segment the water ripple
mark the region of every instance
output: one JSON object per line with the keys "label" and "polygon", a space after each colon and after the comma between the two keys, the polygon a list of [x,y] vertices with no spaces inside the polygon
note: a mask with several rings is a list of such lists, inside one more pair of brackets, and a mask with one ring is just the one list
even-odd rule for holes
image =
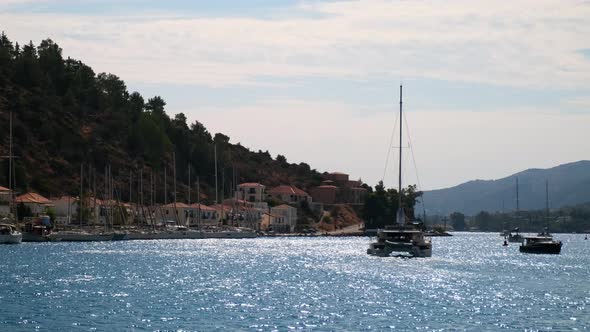
{"label": "water ripple", "polygon": [[494,234],[461,233],[451,238],[435,238],[433,258],[427,259],[372,258],[365,254],[370,238],[264,238],[248,240],[211,239],[86,243],[27,243],[17,246],[0,246],[0,288],[0,330],[55,330],[106,331],[114,330],[191,331],[232,329],[265,331],[302,330],[379,330],[459,331],[504,330],[544,331],[549,330],[587,330],[590,323],[589,242],[578,235],[556,235],[564,244],[562,255],[528,255],[519,253],[517,245],[501,246],[501,238]]}

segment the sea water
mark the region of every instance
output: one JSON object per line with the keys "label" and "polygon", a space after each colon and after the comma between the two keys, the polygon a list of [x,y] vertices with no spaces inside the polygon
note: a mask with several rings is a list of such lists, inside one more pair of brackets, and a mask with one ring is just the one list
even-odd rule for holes
{"label": "sea water", "polygon": [[366,251],[371,239],[362,237],[346,238],[284,238],[177,240],[77,243],[28,243],[0,246],[0,331],[136,331],[279,330],[355,331],[359,330],[478,331],[486,330],[557,331],[590,329],[590,241],[584,241],[584,235],[555,234],[564,244],[560,255],[521,254],[516,243],[502,247],[503,239],[496,234],[459,233],[450,238],[433,238],[433,256],[421,259],[386,258],[367,256]]}

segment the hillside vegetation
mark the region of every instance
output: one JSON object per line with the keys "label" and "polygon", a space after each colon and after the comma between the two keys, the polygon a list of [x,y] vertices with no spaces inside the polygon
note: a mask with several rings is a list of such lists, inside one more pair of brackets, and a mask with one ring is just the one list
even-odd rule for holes
{"label": "hillside vegetation", "polygon": [[[181,113],[171,117],[166,113],[166,102],[159,96],[144,98],[140,93],[128,91],[124,81],[113,74],[96,72],[81,61],[64,56],[61,48],[50,39],[43,40],[39,45],[13,43],[3,32],[0,38],[0,149],[0,155],[8,155],[9,129],[9,111],[13,112],[14,152],[16,159],[16,186],[19,191],[33,190],[45,195],[77,194],[80,189],[80,173],[82,164],[86,179],[96,176],[96,188],[103,188],[102,182],[105,165],[111,165],[114,180],[122,199],[128,199],[129,178],[131,172],[133,189],[138,187],[138,177],[142,169],[146,198],[150,176],[153,171],[158,190],[157,201],[163,202],[163,189],[164,169],[167,169],[169,201],[171,200],[173,153],[176,159],[176,176],[178,180],[178,198],[182,199],[187,192],[186,186],[189,167],[192,175],[192,197],[196,197],[195,177],[199,177],[204,200],[214,198],[214,146],[217,147],[220,186],[227,198],[233,182],[259,181],[269,186],[291,183],[304,189],[321,182],[321,175],[305,163],[291,164],[281,155],[273,159],[268,151],[252,151],[238,144],[231,144],[229,136],[219,133],[213,135],[198,121],[188,123],[185,115]],[[8,162],[5,158],[1,162],[0,185],[8,186]],[[85,189],[92,183],[85,181]]]}

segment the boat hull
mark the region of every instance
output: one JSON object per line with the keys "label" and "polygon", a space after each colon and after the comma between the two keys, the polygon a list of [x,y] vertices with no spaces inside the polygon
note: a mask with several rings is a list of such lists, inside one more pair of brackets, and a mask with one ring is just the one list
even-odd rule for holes
{"label": "boat hull", "polygon": [[111,234],[94,234],[74,233],[70,233],[62,234],[58,233],[53,233],[48,236],[49,240],[53,242],[92,242],[109,241],[113,240],[114,234],[110,233]]}
{"label": "boat hull", "polygon": [[20,233],[15,233],[11,234],[4,234],[0,235],[0,244],[18,244],[22,242],[22,234]]}
{"label": "boat hull", "polygon": [[22,242],[45,242],[49,241],[49,239],[47,235],[43,235],[31,233],[24,232],[22,235]]}
{"label": "boat hull", "polygon": [[431,244],[418,245],[414,245],[410,243],[395,243],[387,241],[386,243],[375,243],[371,245],[369,249],[367,249],[367,254],[380,257],[400,256],[419,257],[423,258],[432,256],[432,248]]}
{"label": "boat hull", "polygon": [[519,248],[520,252],[526,253],[545,254],[560,254],[562,244],[563,243],[560,242],[556,243],[548,243],[532,245],[521,245]]}
{"label": "boat hull", "polygon": [[524,239],[524,237],[520,235],[515,235],[513,236],[509,236],[508,238],[508,242],[515,243],[521,243]]}

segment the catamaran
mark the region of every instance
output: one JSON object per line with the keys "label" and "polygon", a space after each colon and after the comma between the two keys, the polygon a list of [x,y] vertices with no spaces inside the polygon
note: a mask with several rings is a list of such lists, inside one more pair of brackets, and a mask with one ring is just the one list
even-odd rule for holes
{"label": "catamaran", "polygon": [[402,206],[402,124],[402,87],[400,84],[400,101],[399,120],[400,118],[399,145],[398,194],[398,209],[396,215],[396,225],[387,226],[385,229],[378,230],[376,242],[371,243],[366,252],[370,255],[379,256],[383,257],[395,255],[417,257],[431,257],[432,253],[432,244],[430,238],[424,236],[423,227],[421,222],[408,221]]}

